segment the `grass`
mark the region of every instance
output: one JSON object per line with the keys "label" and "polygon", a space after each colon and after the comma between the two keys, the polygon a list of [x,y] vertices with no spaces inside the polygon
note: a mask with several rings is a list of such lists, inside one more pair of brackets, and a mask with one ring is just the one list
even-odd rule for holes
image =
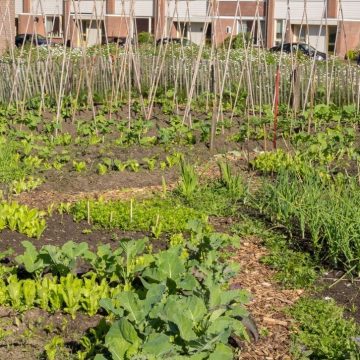
{"label": "grass", "polygon": [[343,315],[343,308],[337,306],[333,300],[327,300],[307,298],[302,298],[288,311],[296,322],[295,328],[292,337],[294,344],[293,351],[294,359],[329,360],[351,360],[360,359],[360,330],[354,321],[345,319]]}

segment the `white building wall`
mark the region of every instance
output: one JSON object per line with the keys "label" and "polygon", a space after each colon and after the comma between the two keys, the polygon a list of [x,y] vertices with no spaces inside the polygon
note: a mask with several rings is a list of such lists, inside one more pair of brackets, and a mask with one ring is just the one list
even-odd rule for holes
{"label": "white building wall", "polygon": [[341,1],[341,5],[342,7],[344,20],[355,20],[360,21],[360,1],[358,0],[343,0]]}
{"label": "white building wall", "polygon": [[33,14],[46,15],[58,15],[63,13],[63,1],[61,0],[33,0],[31,6],[31,10]]}
{"label": "white building wall", "polygon": [[135,1],[137,0],[132,0],[132,5],[130,0],[117,0],[115,3],[115,14],[118,15],[129,15],[132,11],[135,17],[152,17],[154,12],[153,9],[154,5],[152,0],[143,0]]}
{"label": "white building wall", "polygon": [[277,0],[275,3],[275,19],[288,19],[290,16],[290,21],[295,20],[300,21],[304,18],[304,23],[306,23],[306,14],[308,22],[315,21],[320,23],[322,18],[325,16],[327,6],[326,1],[322,0],[308,0],[306,3],[307,5],[305,7],[305,0],[291,0],[289,4],[290,10],[288,15],[287,0]]}
{"label": "white building wall", "polygon": [[318,50],[323,52],[327,52],[326,35],[326,29],[323,25],[322,27],[318,26],[310,25],[312,26],[309,26],[308,40],[309,44],[316,48]]}
{"label": "white building wall", "polygon": [[202,23],[192,22],[189,27],[189,31],[188,38],[194,43],[200,45],[204,38],[203,32],[204,24],[205,23]]}
{"label": "white building wall", "polygon": [[83,14],[92,15],[93,17],[97,16],[98,17],[104,15],[106,10],[106,5],[105,1],[97,1],[93,0],[95,1],[77,1],[71,2],[70,11],[72,13]]}
{"label": "white building wall", "polygon": [[17,16],[19,14],[23,13],[23,0],[15,0],[15,15]]}
{"label": "white building wall", "polygon": [[208,2],[203,0],[176,1],[172,0],[168,2],[167,8],[167,12],[166,16],[171,19],[173,18],[174,21],[204,21],[207,17],[208,6]]}

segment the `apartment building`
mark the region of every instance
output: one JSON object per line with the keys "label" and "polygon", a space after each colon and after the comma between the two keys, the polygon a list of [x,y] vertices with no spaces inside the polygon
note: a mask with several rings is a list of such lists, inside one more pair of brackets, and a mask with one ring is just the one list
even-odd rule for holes
{"label": "apartment building", "polygon": [[360,0],[152,0],[0,0],[0,15],[3,20],[0,25],[0,43],[3,48],[7,46],[15,33],[37,33],[51,38],[53,42],[67,42],[74,46],[92,45],[101,43],[106,38],[133,36],[140,32],[146,31],[154,34],[156,38],[183,36],[198,44],[208,39],[220,45],[228,36],[244,33],[250,34],[254,45],[270,47],[282,41],[306,41],[321,51],[344,55],[348,49],[357,48],[360,44]]}
{"label": "apartment building", "polygon": [[15,26],[14,28],[15,20],[15,8],[13,0],[0,0],[0,53],[4,51],[12,45],[14,41],[15,31]]}
{"label": "apartment building", "polygon": [[256,43],[263,44],[264,40],[266,17],[266,1],[198,0],[40,0],[15,0],[15,21],[17,33],[37,33],[51,38],[53,42],[70,42],[72,46],[91,45],[100,43],[104,37],[123,37],[144,31],[153,33],[157,38],[166,37],[183,36],[198,44],[205,39],[212,39],[217,43],[221,43],[228,35],[251,32]]}
{"label": "apartment building", "polygon": [[271,9],[269,11],[272,15],[268,20],[273,22],[273,29],[268,35],[270,39],[269,42],[275,45],[284,41],[300,41],[308,43],[323,52],[344,56],[349,49],[355,49],[360,47],[360,1],[356,0],[289,0],[272,0],[270,5]]}

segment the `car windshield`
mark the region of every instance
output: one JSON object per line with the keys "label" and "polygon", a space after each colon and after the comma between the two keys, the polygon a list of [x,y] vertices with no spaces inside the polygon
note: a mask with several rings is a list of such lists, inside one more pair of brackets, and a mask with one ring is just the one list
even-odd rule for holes
{"label": "car windshield", "polygon": [[310,52],[308,53],[314,52],[317,50],[313,47],[307,44],[300,44],[300,47],[305,51]]}

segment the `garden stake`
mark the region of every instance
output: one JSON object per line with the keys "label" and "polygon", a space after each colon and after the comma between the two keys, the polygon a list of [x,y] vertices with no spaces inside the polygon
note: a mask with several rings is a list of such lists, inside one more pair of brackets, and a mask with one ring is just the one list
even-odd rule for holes
{"label": "garden stake", "polygon": [[280,69],[278,65],[277,67],[275,85],[275,96],[274,115],[274,131],[273,136],[274,134],[273,141],[273,148],[276,149],[277,147],[277,120],[278,112],[279,98],[279,94],[280,74]]}
{"label": "garden stake", "polygon": [[133,219],[133,199],[131,199],[130,202],[130,223],[132,223]]}
{"label": "garden stake", "polygon": [[90,203],[88,199],[87,204],[87,221],[89,225],[91,224],[90,211]]}

